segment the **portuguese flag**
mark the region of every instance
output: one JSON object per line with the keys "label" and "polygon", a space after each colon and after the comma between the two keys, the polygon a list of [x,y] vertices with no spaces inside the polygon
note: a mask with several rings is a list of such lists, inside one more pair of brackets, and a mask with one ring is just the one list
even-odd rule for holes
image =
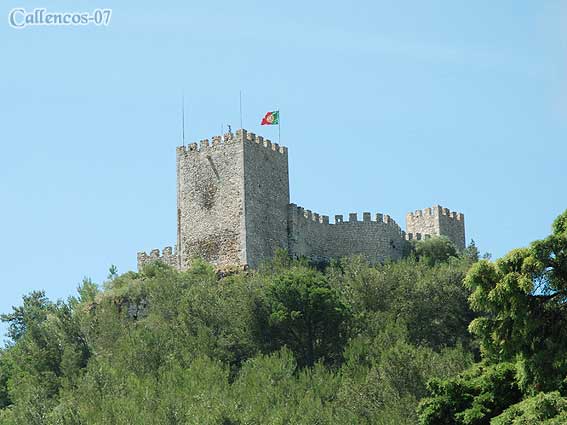
{"label": "portuguese flag", "polygon": [[261,125],[279,125],[279,111],[273,111],[271,112],[267,112],[263,118],[261,122]]}

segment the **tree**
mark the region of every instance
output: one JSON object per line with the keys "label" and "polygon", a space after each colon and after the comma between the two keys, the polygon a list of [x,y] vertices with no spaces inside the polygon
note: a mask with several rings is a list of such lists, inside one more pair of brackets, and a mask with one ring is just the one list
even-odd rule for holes
{"label": "tree", "polygon": [[413,251],[416,258],[425,261],[429,264],[434,264],[446,261],[451,257],[457,257],[457,251],[453,243],[447,238],[443,236],[435,237],[419,241],[415,241],[413,245]]}
{"label": "tree", "polygon": [[13,307],[13,313],[5,314],[0,315],[0,320],[8,323],[8,331],[7,335],[15,342],[26,333],[26,331],[38,326],[47,319],[48,312],[53,309],[53,305],[47,298],[44,291],[35,291],[23,297],[23,305],[19,307]]}
{"label": "tree", "polygon": [[483,260],[473,266],[465,279],[465,285],[473,292],[470,298],[471,307],[482,315],[471,323],[470,330],[480,338],[484,357],[495,361],[516,361],[519,369],[520,383],[524,390],[552,390],[560,387],[567,372],[567,348],[564,343],[567,338],[567,312],[565,308],[567,300],[567,210],[555,220],[551,235],[544,239],[533,242],[528,248],[516,249],[494,263]]}
{"label": "tree", "polygon": [[[430,384],[431,396],[420,403],[420,419],[422,424],[492,424],[564,423],[567,414],[565,401],[558,395],[567,392],[567,347],[565,343],[567,338],[567,210],[553,222],[551,236],[534,242],[529,247],[513,250],[494,263],[484,259],[474,264],[463,282],[472,292],[469,300],[471,308],[480,314],[469,326],[472,333],[480,338],[482,362],[460,376],[443,381],[435,381]],[[542,391],[552,391],[548,395],[531,397]]]}
{"label": "tree", "polygon": [[521,402],[516,404],[509,408],[491,422],[492,425],[517,425],[530,424],[559,425],[567,423],[567,399],[561,396],[558,391],[547,393],[540,393]]}
{"label": "tree", "polygon": [[372,424],[415,424],[417,419],[416,410],[417,401],[427,393],[426,383],[433,378],[446,378],[467,368],[472,363],[472,356],[460,346],[449,348],[436,352],[425,346],[417,346],[410,343],[402,326],[390,321],[385,321],[379,334],[374,337],[354,337],[349,343],[345,352],[345,361],[341,368],[342,388],[337,396],[339,403],[355,414],[359,420],[355,423]]}
{"label": "tree", "polygon": [[423,400],[418,407],[420,425],[484,425],[489,423],[490,418],[500,415],[509,406],[520,401],[522,396],[515,379],[516,370],[514,365],[510,363],[502,363],[495,365],[489,366],[478,364],[456,377],[445,380],[433,379],[428,386],[432,396]]}
{"label": "tree", "polygon": [[470,260],[471,264],[477,262],[480,258],[480,252],[476,245],[475,241],[472,238],[471,241],[469,245],[467,246],[463,252],[463,255]]}
{"label": "tree", "polygon": [[283,346],[287,346],[295,353],[299,366],[312,366],[319,360],[331,363],[338,362],[347,336],[347,327],[350,314],[348,308],[341,299],[339,293],[331,287],[323,274],[303,266],[297,266],[278,274],[266,277],[268,286],[264,307],[259,310],[260,314],[259,320],[267,325],[265,337],[272,349]]}
{"label": "tree", "polygon": [[8,381],[11,375],[11,371],[6,358],[5,351],[0,349],[0,410],[10,405],[11,402],[8,391]]}
{"label": "tree", "polygon": [[116,265],[112,264],[109,268],[107,279],[110,280],[111,280],[117,277],[118,275],[118,269]]}
{"label": "tree", "polygon": [[445,261],[431,264],[427,261],[419,261],[412,257],[395,262],[371,266],[361,258],[353,257],[332,265],[327,272],[330,282],[342,295],[352,310],[357,328],[357,333],[368,334],[384,326],[382,322],[393,316],[397,322],[402,322],[407,326],[409,338],[413,344],[427,345],[438,351],[446,346],[454,346],[460,342],[469,347],[474,345],[467,328],[474,315],[468,305],[467,299],[471,292],[462,286],[463,279],[471,263],[465,258],[450,257]]}

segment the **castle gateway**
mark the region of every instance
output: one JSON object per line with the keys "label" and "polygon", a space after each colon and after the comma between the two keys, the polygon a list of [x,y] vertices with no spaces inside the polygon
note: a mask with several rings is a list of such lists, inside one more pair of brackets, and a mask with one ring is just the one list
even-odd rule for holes
{"label": "castle gateway", "polygon": [[345,220],[342,215],[336,215],[332,224],[327,216],[317,214],[291,203],[289,198],[288,149],[240,128],[235,135],[230,133],[212,138],[212,143],[206,140],[177,148],[177,248],[165,247],[161,253],[156,248],[148,254],[144,252],[138,253],[138,268],[149,262],[158,260],[182,270],[188,268],[193,258],[201,258],[220,268],[233,265],[256,267],[263,261],[272,257],[277,249],[286,249],[292,257],[304,256],[317,261],[362,254],[371,263],[401,258],[406,251],[410,240],[440,235],[447,236],[459,250],[465,247],[464,215],[438,206],[406,214],[406,232],[388,215],[363,213],[361,221],[354,212]]}

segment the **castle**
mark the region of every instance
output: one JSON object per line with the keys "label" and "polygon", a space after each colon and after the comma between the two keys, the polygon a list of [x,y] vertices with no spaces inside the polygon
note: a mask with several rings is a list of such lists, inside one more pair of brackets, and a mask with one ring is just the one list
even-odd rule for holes
{"label": "castle", "polygon": [[194,258],[202,258],[218,267],[237,266],[256,267],[263,261],[272,257],[278,248],[286,249],[292,257],[304,256],[316,261],[361,254],[373,263],[402,257],[407,250],[410,240],[442,235],[450,239],[459,250],[465,248],[464,215],[438,206],[406,214],[406,232],[388,215],[364,213],[360,221],[356,213],[350,213],[347,221],[337,214],[331,224],[328,216],[318,214],[291,203],[289,198],[288,149],[241,128],[234,133],[212,137],[212,143],[206,140],[177,148],[177,237],[176,250],[166,246],[161,253],[156,248],[148,254],[142,251],[137,255],[138,268],[149,262],[159,260],[178,269],[187,269]]}

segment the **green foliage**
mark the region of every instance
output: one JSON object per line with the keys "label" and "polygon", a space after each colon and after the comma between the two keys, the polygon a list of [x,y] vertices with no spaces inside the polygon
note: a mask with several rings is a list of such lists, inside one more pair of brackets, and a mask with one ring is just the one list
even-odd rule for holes
{"label": "green foliage", "polygon": [[4,314],[0,315],[0,320],[8,323],[8,337],[16,341],[28,331],[32,332],[46,320],[48,314],[52,307],[52,303],[46,298],[44,291],[35,291],[28,295],[23,297],[23,305],[19,307],[13,307],[13,312],[9,314]]}
{"label": "green foliage", "polygon": [[8,391],[8,382],[10,378],[12,369],[7,360],[7,357],[4,350],[0,350],[0,410],[10,405],[11,403],[10,397]]}
{"label": "green foliage", "polygon": [[552,235],[543,240],[533,242],[529,248],[516,249],[494,263],[483,260],[473,266],[465,281],[466,286],[473,292],[470,299],[472,309],[484,314],[470,324],[470,330],[480,338],[485,356],[496,361],[517,361],[520,369],[521,386],[526,390],[552,390],[559,387],[563,378],[567,373],[567,359],[564,341],[567,337],[567,316],[564,308],[567,297],[567,211],[554,222]]}
{"label": "green foliage", "polygon": [[412,251],[416,258],[420,260],[425,261],[429,264],[434,264],[447,261],[450,257],[457,257],[457,251],[453,243],[447,237],[440,236],[418,241],[413,241]]}
{"label": "green foliage", "polygon": [[458,376],[447,380],[434,379],[428,384],[432,396],[424,400],[419,407],[419,423],[423,425],[453,424],[460,425],[477,425],[488,424],[490,419],[498,415],[511,405],[521,400],[522,395],[515,379],[516,370],[514,365],[510,363],[501,363],[493,366],[476,365],[472,368]]}
{"label": "green foliage", "polygon": [[57,415],[58,419],[66,417],[76,417],[80,423],[99,424],[178,424],[220,424],[228,414],[230,407],[228,403],[228,371],[222,364],[205,357],[197,357],[186,367],[181,367],[177,362],[170,362],[161,366],[156,374],[139,374],[130,369],[122,371],[106,361],[97,361],[90,365],[85,378],[76,389],[74,394],[68,394],[69,400]]}
{"label": "green foliage", "polygon": [[472,314],[466,303],[469,291],[460,284],[471,263],[471,258],[428,254],[372,267],[360,258],[345,259],[324,269],[311,268],[305,259],[296,262],[280,251],[274,260],[265,264],[258,270],[220,277],[210,265],[196,260],[189,271],[179,272],[160,262],[147,265],[139,272],[111,273],[101,288],[88,279],[83,280],[76,296],[65,301],[50,302],[41,291],[25,296],[22,306],[1,317],[9,323],[10,344],[0,353],[0,423],[17,425],[152,424],[413,424],[417,422],[416,405],[427,393],[427,383],[431,378],[446,379],[471,366],[475,345],[466,328]]}
{"label": "green foliage", "polygon": [[567,399],[561,396],[558,390],[550,393],[540,393],[512,406],[491,421],[491,425],[534,425],[538,424],[553,425],[558,425],[567,423]]}
{"label": "green foliage", "polygon": [[[353,258],[334,265],[328,271],[330,283],[341,291],[347,303],[352,309],[359,326],[359,332],[365,332],[378,321],[383,321],[385,317],[403,323],[408,330],[408,338],[413,344],[426,345],[436,350],[462,343],[469,349],[473,348],[474,344],[467,330],[468,324],[474,316],[467,303],[467,298],[470,293],[461,283],[470,265],[466,258],[452,258],[447,262],[432,264],[411,258],[401,261],[372,267],[360,258]],[[378,322],[375,326],[384,326]]]}
{"label": "green foliage", "polygon": [[352,340],[345,353],[345,363],[341,370],[343,380],[338,400],[363,423],[374,424],[384,423],[415,424],[417,420],[415,408],[418,400],[427,394],[426,383],[433,378],[449,377],[472,363],[472,356],[460,346],[442,349],[439,353],[426,346],[416,346],[408,342],[403,327],[394,325],[386,328],[373,338],[359,337]]}
{"label": "green foliage", "polygon": [[87,305],[90,303],[94,303],[99,292],[98,286],[89,279],[85,278],[77,290],[79,296],[77,301],[82,304]]}
{"label": "green foliage", "polygon": [[117,266],[113,265],[112,264],[109,268],[109,270],[107,278],[110,280],[111,280],[117,277],[118,275],[118,270]]}
{"label": "green foliage", "polygon": [[463,253],[463,256],[468,259],[471,263],[477,262],[480,258],[480,252],[477,247],[475,241],[471,239],[471,240],[470,244],[466,247]]}
{"label": "green foliage", "polygon": [[540,424],[552,424],[567,423],[566,401],[563,397],[567,392],[567,345],[567,312],[565,308],[567,297],[567,210],[554,221],[551,236],[534,242],[529,247],[514,250],[495,262],[484,260],[474,263],[463,282],[471,292],[469,300],[472,309],[480,315],[470,323],[470,331],[480,339],[483,362],[455,378],[433,381],[430,385],[432,395],[420,403],[420,419],[422,424]]}
{"label": "green foliage", "polygon": [[347,335],[350,312],[336,289],[332,288],[323,274],[307,267],[298,266],[274,275],[266,276],[266,286],[265,305],[258,308],[260,322],[266,325],[263,336],[271,351],[282,346],[287,346],[294,352],[300,366],[313,366],[317,361],[322,360],[329,364],[338,363]]}
{"label": "green foliage", "polygon": [[274,424],[322,424],[347,423],[340,419],[348,413],[339,414],[332,409],[332,402],[335,397],[340,382],[336,374],[332,373],[319,363],[312,369],[297,370],[297,365],[294,357],[289,350],[283,349],[268,356],[260,356],[250,360],[245,364],[232,388],[232,393],[236,401],[238,423],[255,424],[269,423]]}

